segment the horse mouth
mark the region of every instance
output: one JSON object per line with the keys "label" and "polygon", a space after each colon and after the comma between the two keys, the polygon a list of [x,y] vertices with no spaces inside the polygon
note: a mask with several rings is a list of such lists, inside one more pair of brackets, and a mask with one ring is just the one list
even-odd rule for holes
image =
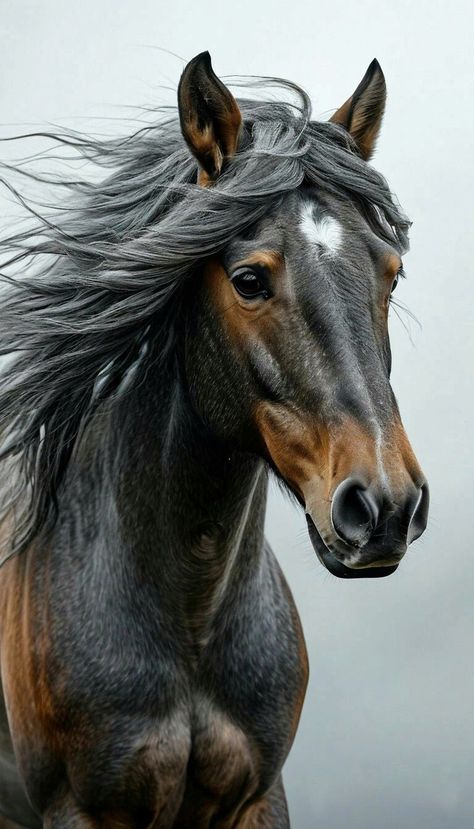
{"label": "horse mouth", "polygon": [[398,562],[394,564],[381,565],[355,568],[347,566],[338,560],[322,539],[311,517],[306,514],[309,535],[314,549],[321,562],[331,574],[339,578],[347,579],[362,578],[380,578],[390,575],[395,572],[398,566]]}

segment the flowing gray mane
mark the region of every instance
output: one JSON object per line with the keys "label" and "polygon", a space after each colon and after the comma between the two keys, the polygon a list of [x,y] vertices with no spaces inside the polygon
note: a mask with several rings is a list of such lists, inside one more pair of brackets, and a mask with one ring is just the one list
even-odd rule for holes
{"label": "flowing gray mane", "polygon": [[[218,252],[235,235],[240,234],[273,208],[285,194],[307,182],[355,203],[378,235],[405,249],[408,226],[382,176],[360,158],[346,130],[332,123],[312,122],[308,96],[289,82],[275,82],[275,86],[296,96],[297,104],[239,100],[245,126],[243,146],[213,188],[196,187],[197,166],[181,135],[177,115],[168,111],[157,112],[157,122],[121,140],[94,140],[70,131],[50,136],[56,142],[66,144],[96,167],[110,170],[92,182],[59,180],[58,209],[40,214],[22,202],[33,217],[31,228],[1,240],[1,277],[4,284],[0,329],[1,355],[9,355],[1,376],[0,403],[1,461],[3,465],[2,515],[13,514],[16,524],[15,549],[24,548],[52,516],[56,493],[80,435],[101,402],[118,395],[127,372],[146,358],[145,342],[153,336],[167,352],[178,335],[179,290],[206,258]],[[3,181],[21,202],[19,193]]]}

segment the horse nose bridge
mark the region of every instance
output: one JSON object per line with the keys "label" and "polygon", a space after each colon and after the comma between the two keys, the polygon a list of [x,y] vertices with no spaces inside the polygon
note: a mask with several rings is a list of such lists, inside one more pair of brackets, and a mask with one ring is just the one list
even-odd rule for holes
{"label": "horse nose bridge", "polygon": [[387,491],[393,496],[413,490],[417,491],[424,481],[424,477],[407,435],[399,417],[398,416],[383,426],[375,425],[377,460],[380,472],[380,477],[384,479]]}
{"label": "horse nose bridge", "polygon": [[349,363],[345,372],[341,372],[339,379],[336,397],[336,404],[343,417],[353,418],[364,424],[366,429],[373,432],[377,430],[377,426],[392,419],[396,408],[390,384],[386,376],[380,376],[378,372],[364,371],[360,365]]}
{"label": "horse nose bridge", "polygon": [[380,476],[385,477],[383,469],[381,449],[382,439],[380,426],[372,422],[372,418],[362,421],[349,416],[340,421],[337,425],[329,430],[329,462],[330,473],[334,489],[340,481],[350,476],[356,475],[367,486],[375,479]]}

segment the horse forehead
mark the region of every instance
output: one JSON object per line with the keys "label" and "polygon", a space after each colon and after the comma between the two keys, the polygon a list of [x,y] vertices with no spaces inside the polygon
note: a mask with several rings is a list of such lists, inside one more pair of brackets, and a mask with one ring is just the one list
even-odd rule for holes
{"label": "horse forehead", "polygon": [[341,220],[315,199],[306,199],[301,201],[298,207],[297,222],[299,231],[310,251],[318,255],[328,257],[336,257],[342,253],[344,244],[344,227]]}
{"label": "horse forehead", "polygon": [[307,276],[318,274],[320,278],[346,288],[357,285],[362,288],[361,274],[365,272],[366,278],[365,282],[367,289],[370,282],[369,275],[379,262],[380,268],[390,252],[393,256],[394,249],[376,235],[355,207],[351,204],[324,194],[320,198],[304,194],[293,213],[292,254],[294,263],[306,272]]}

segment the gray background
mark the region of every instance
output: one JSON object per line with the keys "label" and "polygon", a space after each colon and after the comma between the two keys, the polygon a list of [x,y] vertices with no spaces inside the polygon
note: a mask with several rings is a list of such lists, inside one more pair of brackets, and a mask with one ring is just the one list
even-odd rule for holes
{"label": "gray background", "polygon": [[[409,279],[400,286],[398,296],[421,320],[422,330],[410,322],[411,338],[392,313],[393,381],[407,430],[432,486],[430,530],[411,550],[397,573],[387,580],[342,582],[327,574],[317,562],[306,535],[304,518],[275,491],[268,512],[268,534],[290,580],[303,621],[311,661],[311,679],[299,732],[284,775],[295,829],[420,829],[466,829],[474,825],[471,779],[474,765],[473,656],[472,442],[471,437],[473,313],[473,132],[473,20],[471,3],[401,0],[383,5],[379,0],[313,0],[309,3],[241,0],[237,3],[145,0],[83,0],[79,2],[0,0],[0,120],[3,134],[50,120],[84,128],[98,115],[120,116],[122,104],[152,104],[172,100],[183,61],[152,47],[164,47],[186,59],[209,48],[218,74],[275,74],[300,82],[312,95],[315,112],[325,117],[351,94],[374,55],[382,63],[389,89],[388,109],[375,161],[413,220],[411,253],[404,259]],[[3,159],[13,152],[10,145],[1,145]],[[11,211],[2,194],[3,220]]]}

